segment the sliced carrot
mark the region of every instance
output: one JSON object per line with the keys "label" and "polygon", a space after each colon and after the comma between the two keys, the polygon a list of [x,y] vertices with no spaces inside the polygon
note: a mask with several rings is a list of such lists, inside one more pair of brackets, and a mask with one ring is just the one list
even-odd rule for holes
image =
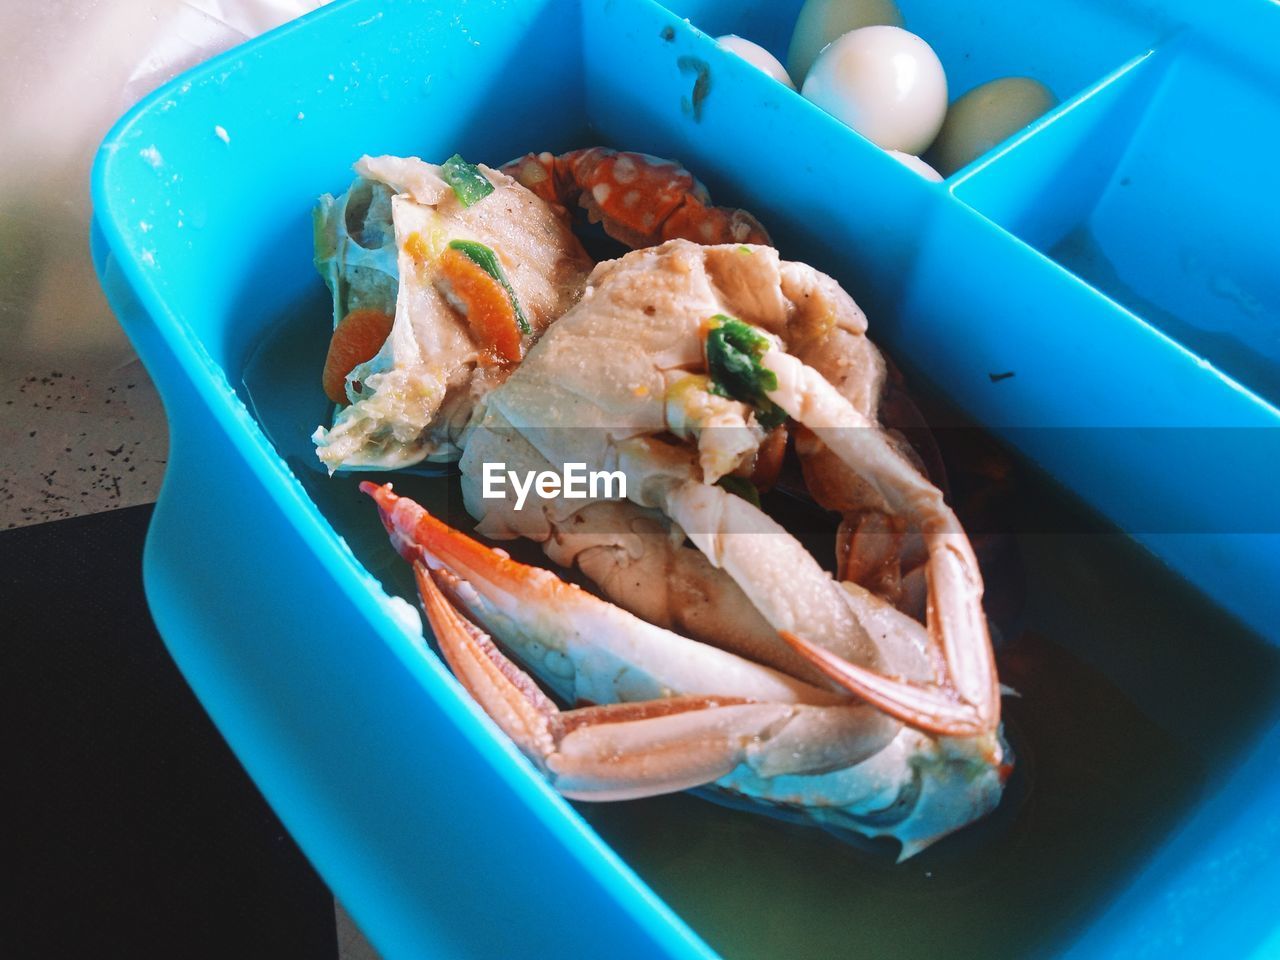
{"label": "sliced carrot", "polygon": [[466,306],[466,317],[472,333],[482,350],[497,363],[513,363],[521,360],[522,340],[511,298],[504,286],[464,253],[451,247],[447,249],[439,256],[438,265],[454,296]]}
{"label": "sliced carrot", "polygon": [[336,326],[331,339],[324,367],[322,380],[325,393],[335,403],[344,406],[348,404],[345,388],[346,377],[358,364],[366,362],[376,355],[387,339],[392,329],[393,318],[378,310],[365,308],[351,311]]}
{"label": "sliced carrot", "polygon": [[428,262],[431,258],[431,252],[420,232],[414,230],[408,236],[403,244],[405,251],[421,265]]}

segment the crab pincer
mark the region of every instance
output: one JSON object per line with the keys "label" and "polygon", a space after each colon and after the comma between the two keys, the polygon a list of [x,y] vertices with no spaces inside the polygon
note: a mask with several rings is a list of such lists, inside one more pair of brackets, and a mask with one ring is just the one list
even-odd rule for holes
{"label": "crab pincer", "polygon": [[[898,725],[874,708],[810,686],[778,672],[658,628],[566,582],[549,571],[516,562],[443,523],[419,505],[392,492],[391,486],[364,482],[360,488],[374,498],[396,549],[412,563],[423,607],[443,656],[471,696],[563,795],[579,799],[616,800],[666,793],[714,782],[741,767],[761,777],[844,766],[874,755],[893,739]],[[547,679],[564,700],[591,704],[564,711],[494,642],[495,635],[505,647]]]}
{"label": "crab pincer", "polygon": [[926,684],[886,677],[843,660],[790,631],[782,634],[788,644],[834,681],[906,723],[928,732],[957,737],[993,736],[999,725],[1001,697],[982,604],[982,579],[970,542],[941,492],[890,444],[825,378],[784,351],[774,349],[763,356],[763,366],[774,374],[778,385],[767,396],[813,432],[841,460],[860,476],[898,515],[916,522],[928,551],[927,635],[933,647],[934,681]]}

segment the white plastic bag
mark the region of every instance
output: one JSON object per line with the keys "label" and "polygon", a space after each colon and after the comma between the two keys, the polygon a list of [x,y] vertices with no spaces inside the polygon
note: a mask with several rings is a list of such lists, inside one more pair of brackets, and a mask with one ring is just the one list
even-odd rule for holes
{"label": "white plastic bag", "polygon": [[140,97],[191,65],[320,5],[315,0],[28,0],[0,3],[0,51],[6,68],[0,75],[0,395],[6,415],[0,421],[0,529],[148,502],[155,498],[167,457],[167,432],[162,407],[98,286],[89,250],[90,221],[89,176],[95,149],[118,116]]}
{"label": "white plastic bag", "polygon": [[59,366],[88,372],[113,370],[134,357],[98,288],[88,250],[90,211],[88,179],[94,151],[113,122],[126,108],[158,85],[200,61],[320,6],[319,0],[48,0],[42,3],[0,4],[0,49],[7,67],[0,79],[0,335],[0,378]]}
{"label": "white plastic bag", "polygon": [[124,86],[125,106],[131,104],[164,81],[219,52],[295,18],[321,5],[317,0],[185,0],[179,3],[162,4],[172,9],[168,14],[158,18],[160,26],[149,46],[138,59]]}

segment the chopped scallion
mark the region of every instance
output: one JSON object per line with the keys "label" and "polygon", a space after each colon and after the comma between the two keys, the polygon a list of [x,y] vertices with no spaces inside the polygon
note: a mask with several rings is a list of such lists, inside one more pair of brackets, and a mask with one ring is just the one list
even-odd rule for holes
{"label": "chopped scallion", "polygon": [[712,392],[748,404],[754,408],[757,421],[764,430],[771,430],[787,419],[785,411],[767,398],[767,392],[778,388],[776,375],[764,366],[761,359],[771,346],[769,340],[746,323],[721,313],[711,318],[706,340],[706,354]]}
{"label": "chopped scallion", "polygon": [[520,332],[526,334],[531,333],[531,327],[521,308],[514,290],[508,280],[493,250],[484,244],[470,240],[456,239],[447,244],[450,248],[461,252],[497,281],[505,290],[510,300]]}
{"label": "chopped scallion", "polygon": [[494,191],[494,186],[475,165],[467,162],[459,154],[454,154],[441,166],[441,176],[451,188],[463,206],[469,207]]}

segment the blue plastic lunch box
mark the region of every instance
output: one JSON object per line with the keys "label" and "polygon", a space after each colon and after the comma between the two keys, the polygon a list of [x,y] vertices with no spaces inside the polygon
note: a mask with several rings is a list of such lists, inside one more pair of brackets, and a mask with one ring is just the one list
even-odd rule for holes
{"label": "blue plastic lunch box", "polygon": [[[868,311],[874,336],[918,379],[1015,448],[1167,566],[1165,584],[1209,597],[1263,638],[1220,684],[1220,715],[1249,717],[1203,750],[1202,776],[1165,816],[1108,827],[1144,837],[1120,860],[1101,849],[1066,879],[1043,869],[1044,907],[1005,940],[1021,890],[968,875],[935,892],[919,865],[868,861],[857,882],[812,887],[826,923],[850,922],[846,954],[872,956],[858,928],[909,923],[918,953],[1100,957],[1280,957],[1280,694],[1273,647],[1280,634],[1280,441],[1280,192],[1273,177],[1280,140],[1280,8],[1274,1],[901,0],[906,23],[939,51],[954,95],[992,77],[1021,73],[1043,79],[1063,101],[1052,112],[942,184],[928,183],[711,40],[735,32],[784,55],[799,0],[398,0],[339,1],[176,78],[129,112],[105,138],[93,172],[94,250],[104,288],[163,396],[171,428],[171,460],[146,547],[144,578],[154,618],[181,670],[272,806],[377,947],[390,957],[834,955],[787,927],[788,851],[811,850],[819,833],[794,833],[743,887],[738,813],[683,796],[643,808],[679,833],[684,817],[703,818],[685,850],[653,855],[661,838],[611,845],[602,836],[633,817],[624,804],[599,815],[561,800],[480,713],[414,631],[403,628],[378,579],[356,559],[321,503],[306,434],[326,412],[318,387],[253,393],[246,373],[264,340],[289,317],[298,350],[322,359],[330,318],[311,260],[309,213],[317,194],[343,191],[362,152],[501,161],[528,151],[605,144],[680,158],[719,200],[753,210],[788,258],[806,260],[838,277]],[[1087,652],[1109,684],[1162,675],[1160,643],[1150,662],[1129,662],[1122,633]],[[1198,697],[1160,694],[1141,706],[1154,716],[1195,714]],[[1086,846],[1109,805],[1098,801],[1064,843]],[[1041,756],[1039,794],[1070,793],[1090,772],[1054,780]],[[716,922],[684,891],[725,885]],[[1166,755],[1146,746],[1122,761],[1139,778]],[[1218,661],[1215,630],[1195,647],[1208,676]],[[1121,714],[1105,720],[1121,749],[1136,728]],[[1157,624],[1171,592],[1138,598]],[[1063,585],[1059,603],[1070,612],[1094,602]],[[918,885],[900,897],[874,898],[905,875]],[[1123,793],[1125,778],[1108,774],[1094,796]],[[1236,677],[1252,691],[1247,711],[1233,702]]]}

